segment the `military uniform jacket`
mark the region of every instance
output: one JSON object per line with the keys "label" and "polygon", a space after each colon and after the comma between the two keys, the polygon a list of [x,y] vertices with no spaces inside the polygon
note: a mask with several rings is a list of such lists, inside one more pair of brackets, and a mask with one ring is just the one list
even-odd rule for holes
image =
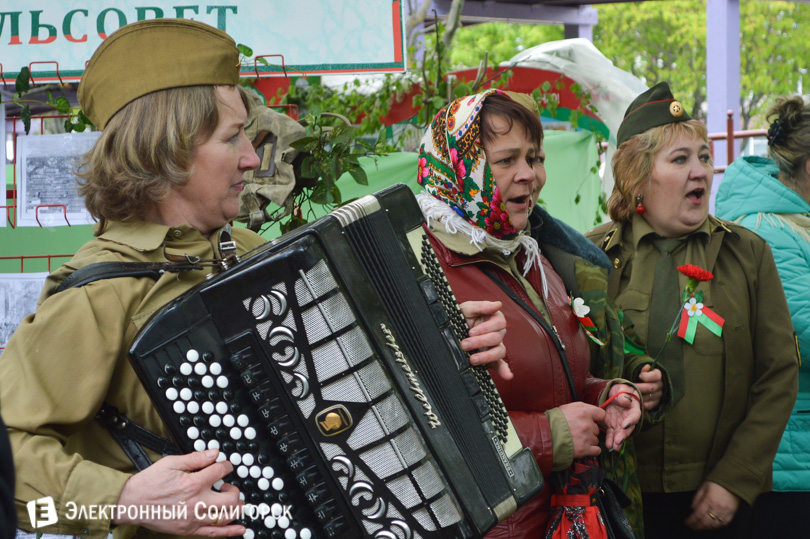
{"label": "military uniform jacket", "polygon": [[[705,247],[706,269],[714,273],[714,279],[700,285],[708,288],[707,298],[711,298],[713,310],[725,319],[722,337],[724,363],[722,383],[717,384],[721,399],[716,430],[702,479],[719,484],[749,504],[762,492],[770,490],[772,462],[796,397],[798,360],[789,312],[770,248],[762,239],[742,227],[724,222],[709,215],[708,226],[709,235]],[[608,280],[609,297],[616,299],[624,270],[646,271],[652,280],[653,268],[632,267],[634,248],[622,241],[627,223],[614,223],[588,233],[588,238],[603,248],[614,265]],[[706,419],[696,415],[695,423]]]}
{"label": "military uniform jacket", "polygon": [[[97,262],[122,261],[166,262],[166,254],[211,260],[219,257],[217,231],[208,239],[189,226],[170,227],[142,222],[126,224],[111,222],[100,236],[84,245],[72,259],[48,277],[35,314],[27,316],[11,338],[0,362],[0,399],[14,454],[17,477],[16,502],[20,529],[32,529],[25,503],[48,495],[54,499],[58,522],[38,531],[106,539],[110,529],[111,513],[99,514],[98,508],[115,504],[124,484],[136,469],[110,434],[93,418],[105,400],[136,423],[164,437],[170,436],[129,362],[128,350],[135,336],[147,320],[166,303],[200,283],[218,268],[164,274],[158,279],[127,277],[107,279],[52,294],[57,285],[75,270]],[[233,229],[238,255],[265,243],[261,237],[245,229]],[[115,538],[128,537],[148,530],[119,527],[114,530]],[[72,505],[97,508],[95,514],[85,511],[68,520]],[[153,461],[161,456],[147,451]]]}

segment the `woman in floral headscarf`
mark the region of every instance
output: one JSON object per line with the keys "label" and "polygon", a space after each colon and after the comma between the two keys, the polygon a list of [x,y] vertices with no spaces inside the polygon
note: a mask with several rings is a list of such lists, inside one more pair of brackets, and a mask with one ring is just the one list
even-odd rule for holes
{"label": "woman in floral headscarf", "polygon": [[[596,379],[588,374],[590,358],[588,339],[572,309],[566,286],[532,236],[529,219],[545,180],[542,126],[537,116],[499,90],[492,90],[458,99],[439,112],[422,138],[417,179],[425,191],[417,196],[427,222],[428,235],[457,298],[482,297],[501,301],[509,329],[504,340],[507,350],[506,360],[515,376],[509,381],[492,374],[522,443],[531,449],[547,482],[542,492],[490,532],[490,537],[539,537],[545,533],[551,510],[550,474],[568,468],[575,458],[598,456],[600,425],[604,425],[606,446],[617,451],[642,417],[636,388],[626,383]],[[587,256],[593,252],[582,236],[569,250]],[[581,400],[574,402],[569,378]],[[598,405],[617,395],[604,409]],[[565,357],[571,374],[566,372]]]}

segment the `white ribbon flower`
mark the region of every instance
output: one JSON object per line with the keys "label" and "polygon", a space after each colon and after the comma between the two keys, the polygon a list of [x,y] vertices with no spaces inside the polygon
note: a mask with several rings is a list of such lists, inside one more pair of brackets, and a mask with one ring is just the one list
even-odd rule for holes
{"label": "white ribbon flower", "polygon": [[572,307],[576,316],[580,318],[586,317],[590,311],[590,307],[584,304],[584,299],[578,297],[573,299],[572,303]]}
{"label": "white ribbon flower", "polygon": [[687,312],[688,316],[699,316],[703,315],[702,310],[704,308],[704,304],[696,301],[695,297],[691,297],[684,305],[684,308]]}

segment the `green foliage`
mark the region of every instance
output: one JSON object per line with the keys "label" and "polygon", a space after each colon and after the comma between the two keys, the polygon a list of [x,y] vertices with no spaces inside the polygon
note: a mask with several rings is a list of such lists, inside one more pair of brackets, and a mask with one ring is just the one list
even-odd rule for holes
{"label": "green foliage", "polygon": [[706,102],[706,84],[705,80],[706,64],[706,0],[668,0],[663,10],[660,2],[646,2],[627,4],[601,4],[596,6],[599,16],[599,24],[594,27],[594,45],[618,67],[635,75],[650,86],[662,81],[669,81],[675,93],[693,118],[706,119],[701,107]]}
{"label": "green foliage", "polygon": [[740,6],[741,56],[741,101],[742,129],[768,127],[767,119],[763,115],[777,96],[798,93],[800,88],[806,88],[802,83],[807,74],[807,59],[810,54],[810,42],[804,38],[810,31],[810,5],[783,1],[770,2],[743,0]]}
{"label": "green foliage", "polygon": [[[511,59],[514,55],[523,50],[550,41],[560,40],[564,38],[563,26],[559,25],[525,24],[507,23],[484,23],[476,25],[460,28],[455,35],[452,49],[449,54],[450,64],[453,68],[470,67],[476,67],[481,59],[486,54],[491,65],[498,65]],[[433,38],[427,35],[426,40],[428,49]]]}
{"label": "green foliage", "polygon": [[[706,0],[668,0],[666,9],[661,9],[661,2],[598,4],[599,23],[594,29],[594,45],[619,67],[634,74],[651,86],[666,79],[694,118],[706,120],[702,108],[706,100]],[[777,96],[798,92],[807,73],[806,59],[810,53],[810,41],[802,38],[810,31],[810,4],[782,1],[740,0],[741,113],[743,129],[768,126],[762,114]]]}
{"label": "green foliage", "polygon": [[312,203],[322,205],[328,209],[344,203],[337,181],[346,172],[360,185],[368,185],[368,179],[365,171],[359,163],[359,157],[376,157],[385,153],[385,130],[381,131],[373,145],[357,138],[358,128],[350,124],[347,118],[338,114],[324,112],[317,115],[308,113],[304,121],[307,127],[307,136],[291,143],[292,147],[306,155],[301,163],[300,180],[297,186],[295,210],[288,220],[281,224],[281,232],[285,233],[307,223],[312,211]]}
{"label": "green foliage", "polygon": [[[465,82],[445,77],[451,66],[451,57],[448,49],[439,37],[444,27],[438,23],[435,34],[429,42],[433,48],[414,73],[386,75],[382,80],[375,81],[373,87],[356,79],[350,83],[346,83],[340,92],[318,84],[305,85],[301,88],[296,84],[291,85],[288,93],[273,100],[274,104],[297,104],[300,109],[315,115],[328,111],[340,111],[353,123],[358,125],[357,136],[372,135],[384,128],[381,119],[388,114],[393,103],[400,103],[415,89],[411,104],[417,112],[410,122],[418,132],[424,130],[437,111],[456,98],[474,93],[487,83],[494,87],[503,87],[511,74],[507,69],[493,80]],[[388,150],[400,147],[401,140],[392,140]],[[415,51],[411,50],[409,55],[414,56]]]}
{"label": "green foliage", "polygon": [[74,112],[67,98],[60,96],[55,101],[50,91],[47,92],[47,101],[24,99],[26,95],[34,89],[30,83],[30,73],[29,68],[24,66],[20,70],[15,82],[15,94],[13,102],[21,108],[20,116],[26,134],[30,133],[31,119],[30,103],[34,103],[51,106],[58,114],[72,114],[65,120],[64,125],[66,132],[76,131],[81,132],[89,128],[95,131],[95,127],[79,108]]}

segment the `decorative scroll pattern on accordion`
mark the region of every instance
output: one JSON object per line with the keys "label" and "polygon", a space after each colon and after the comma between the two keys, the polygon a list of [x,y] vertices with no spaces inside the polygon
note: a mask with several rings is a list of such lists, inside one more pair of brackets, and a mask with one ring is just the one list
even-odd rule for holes
{"label": "decorative scroll pattern on accordion", "polygon": [[398,539],[438,537],[479,537],[541,489],[543,480],[531,453],[520,445],[486,370],[476,376],[457,340],[467,331],[451,293],[440,275],[428,276],[432,251],[420,236],[422,217],[411,192],[404,186],[397,186],[361,200],[277,240],[248,259],[170,303],[144,327],[130,350],[133,366],[179,445],[187,452],[215,447],[236,466],[227,480],[240,488],[253,511],[246,511],[247,538],[274,537],[289,539],[371,537]]}

